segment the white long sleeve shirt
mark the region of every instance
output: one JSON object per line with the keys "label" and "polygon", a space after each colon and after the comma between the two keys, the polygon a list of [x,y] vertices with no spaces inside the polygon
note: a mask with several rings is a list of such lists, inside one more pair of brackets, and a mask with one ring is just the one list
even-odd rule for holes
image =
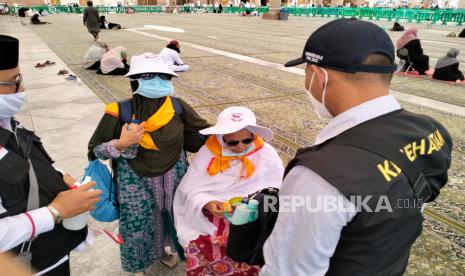
{"label": "white long sleeve shirt", "polygon": [[172,49],[168,48],[164,48],[159,54],[158,57],[162,58],[164,62],[168,65],[172,65],[176,63],[177,65],[181,65],[184,64],[184,63],[180,57],[179,53],[176,51]]}
{"label": "white long sleeve shirt", "polygon": [[[33,229],[32,223],[24,213],[21,214],[0,219],[0,253],[11,249],[24,242],[28,241],[31,237]],[[51,231],[55,226],[52,213],[46,207],[42,207],[28,212],[35,224],[35,236],[45,232]],[[0,214],[6,211],[1,204],[1,198],[0,201]]]}
{"label": "white long sleeve shirt", "polygon": [[[266,265],[260,271],[261,276],[289,275],[298,276],[315,276],[324,275],[329,267],[329,261],[339,241],[342,228],[348,224],[355,216],[356,212],[347,208],[343,210],[329,211],[324,211],[314,207],[319,198],[334,197],[342,200],[344,206],[354,206],[337,189],[320,176],[308,168],[301,166],[295,166],[285,178],[280,191],[280,199],[296,196],[304,196],[306,201],[311,201],[311,210],[305,206],[301,206],[287,212],[283,212],[280,204],[280,212],[274,229],[263,248]],[[402,108],[393,96],[389,95],[377,98],[352,108],[332,119],[328,124],[319,134],[316,139],[315,145],[323,143],[347,130],[367,121]]]}

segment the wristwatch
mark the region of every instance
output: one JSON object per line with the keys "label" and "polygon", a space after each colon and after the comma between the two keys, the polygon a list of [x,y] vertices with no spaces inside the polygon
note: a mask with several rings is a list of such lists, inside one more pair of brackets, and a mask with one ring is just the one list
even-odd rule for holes
{"label": "wristwatch", "polygon": [[47,207],[52,214],[53,214],[55,218],[54,223],[57,224],[61,223],[62,219],[61,215],[57,209],[52,206],[48,205]]}

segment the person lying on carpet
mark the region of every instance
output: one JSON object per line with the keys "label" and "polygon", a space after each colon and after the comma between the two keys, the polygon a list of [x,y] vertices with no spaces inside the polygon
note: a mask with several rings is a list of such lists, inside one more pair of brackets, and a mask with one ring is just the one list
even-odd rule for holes
{"label": "person lying on carpet", "polygon": [[109,23],[106,19],[104,15],[100,16],[100,20],[99,25],[100,23],[100,29],[111,29],[116,30],[124,28],[119,24],[110,22]]}
{"label": "person lying on carpet", "polygon": [[51,24],[50,22],[46,22],[40,21],[39,16],[39,14],[34,14],[31,18],[30,20],[31,24],[35,25],[46,24]]}
{"label": "person lying on carpet", "polygon": [[433,76],[433,79],[441,80],[446,81],[463,81],[464,77],[463,73],[459,69],[459,62],[457,58],[459,53],[459,49],[453,48],[447,52],[446,56],[439,58],[436,64],[435,69]]}

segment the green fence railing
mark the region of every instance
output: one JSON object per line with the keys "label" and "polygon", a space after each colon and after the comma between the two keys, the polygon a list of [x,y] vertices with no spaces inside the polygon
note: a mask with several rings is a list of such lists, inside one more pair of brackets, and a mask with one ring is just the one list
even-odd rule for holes
{"label": "green fence railing", "polygon": [[[332,17],[336,18],[347,17],[355,17],[360,19],[398,21],[402,20],[410,22],[421,22],[430,21],[433,23],[441,22],[443,24],[450,23],[454,23],[460,26],[465,22],[465,9],[441,9],[437,10],[429,9],[416,9],[412,8],[404,9],[376,8],[345,8],[323,7],[319,8],[315,7],[293,7],[291,6],[286,8],[292,16]],[[138,6],[112,7],[96,6],[97,10],[102,13],[127,13],[128,8],[132,9],[137,13],[160,13],[164,11],[164,7],[160,6]],[[50,13],[82,13],[85,7],[53,6],[34,6],[30,7],[36,11],[44,10]],[[214,9],[211,5],[206,7],[185,5],[179,7],[179,11],[187,13],[200,12],[212,13]],[[222,12],[230,14],[243,14],[247,9],[243,7],[224,7]],[[269,7],[259,7],[257,8],[248,8],[251,12],[255,11],[259,14],[267,13]],[[10,7],[10,13],[16,13],[18,8]]]}

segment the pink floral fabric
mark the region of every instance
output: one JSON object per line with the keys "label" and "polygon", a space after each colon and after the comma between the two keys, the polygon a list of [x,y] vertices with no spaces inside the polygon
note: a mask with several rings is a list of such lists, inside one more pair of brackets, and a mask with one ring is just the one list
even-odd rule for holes
{"label": "pink floral fabric", "polygon": [[201,235],[195,240],[191,241],[185,250],[186,256],[186,275],[191,276],[218,275],[249,276],[258,275],[260,270],[259,266],[252,266],[245,263],[236,262],[230,259],[226,254],[226,248],[229,232],[229,221],[208,215],[208,219],[218,228],[214,236]]}

